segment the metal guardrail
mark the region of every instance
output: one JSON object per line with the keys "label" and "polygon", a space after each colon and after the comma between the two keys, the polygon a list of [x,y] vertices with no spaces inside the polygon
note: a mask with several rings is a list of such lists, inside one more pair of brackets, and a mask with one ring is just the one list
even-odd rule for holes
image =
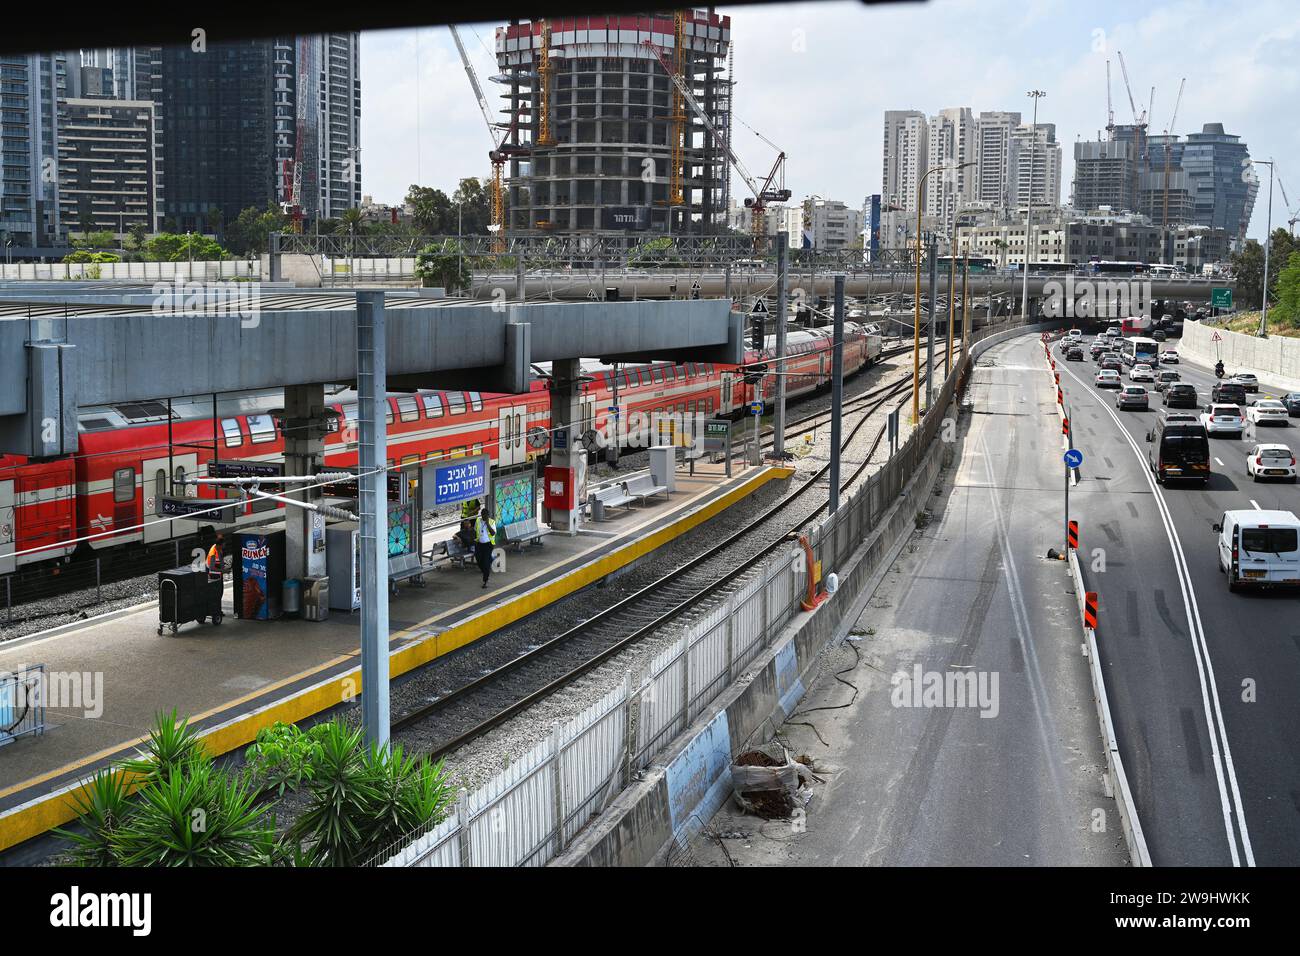
{"label": "metal guardrail", "polygon": [[0,672],[0,746],[10,743],[21,736],[42,734],[45,728],[45,664],[27,666],[15,672]]}

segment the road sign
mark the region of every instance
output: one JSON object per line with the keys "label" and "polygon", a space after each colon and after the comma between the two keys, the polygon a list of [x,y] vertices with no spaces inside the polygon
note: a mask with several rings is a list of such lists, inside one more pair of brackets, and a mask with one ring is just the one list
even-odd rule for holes
{"label": "road sign", "polygon": [[1211,308],[1222,309],[1229,309],[1233,307],[1233,293],[1231,288],[1212,288],[1211,303]]}
{"label": "road sign", "polygon": [[764,402],[760,401],[753,401],[748,404],[749,412],[757,417],[762,414],[764,409]]}
{"label": "road sign", "polygon": [[1069,449],[1063,456],[1065,464],[1070,468],[1076,468],[1080,467],[1083,461],[1083,453],[1077,449]]}
{"label": "road sign", "polygon": [[1212,335],[1212,342],[1218,342],[1222,341],[1222,337],[1218,331],[1215,331]]}

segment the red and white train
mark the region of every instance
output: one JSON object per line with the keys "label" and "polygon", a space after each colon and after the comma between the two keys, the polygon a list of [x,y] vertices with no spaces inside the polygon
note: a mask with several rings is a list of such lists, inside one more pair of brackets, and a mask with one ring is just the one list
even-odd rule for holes
{"label": "red and white train", "polygon": [[[79,454],[36,462],[12,455],[0,456],[0,573],[86,551],[155,542],[195,533],[196,521],[162,519],[162,496],[194,492],[194,485],[181,492],[183,478],[205,475],[215,447],[218,461],[282,463],[284,443],[272,411],[283,404],[280,391],[223,396],[215,420],[210,397],[172,401],[170,429],[165,401],[81,409]],[[498,466],[521,464],[549,450],[549,380],[541,376],[524,395],[425,390],[388,396],[388,466],[399,469],[433,459],[488,452]],[[662,423],[664,416],[729,416],[741,413],[759,386],[745,382],[744,367],[690,362],[678,364],[657,362],[618,368],[618,401],[625,424],[640,415]],[[787,335],[787,396],[798,397],[829,386],[831,368],[831,332],[814,328]],[[355,464],[356,394],[347,390],[326,397],[343,427],[325,438],[325,463],[334,470]],[[605,429],[613,395],[613,368],[584,360],[584,429]],[[844,369],[850,375],[872,363],[880,354],[880,335],[854,322],[845,330]],[[748,350],[745,365],[765,364],[773,372],[774,337],[769,336],[764,351]],[[266,506],[240,503],[237,523],[267,520]],[[775,375],[762,379],[762,398],[769,405],[775,396]],[[199,497],[217,498],[219,492],[210,486],[199,486]]]}

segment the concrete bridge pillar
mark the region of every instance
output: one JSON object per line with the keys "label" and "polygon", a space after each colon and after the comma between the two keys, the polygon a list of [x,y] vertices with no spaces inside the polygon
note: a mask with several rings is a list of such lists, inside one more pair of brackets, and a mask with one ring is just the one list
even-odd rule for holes
{"label": "concrete bridge pillar", "polygon": [[581,509],[586,496],[586,475],[587,451],[581,440],[584,432],[593,427],[595,414],[594,398],[584,400],[581,388],[581,368],[579,359],[565,359],[552,362],[552,379],[550,391],[551,463],[544,478],[544,500],[554,500],[554,483],[561,480],[571,491],[568,507],[543,507],[543,518],[556,533],[577,534],[581,524]]}
{"label": "concrete bridge pillar", "polygon": [[[320,384],[288,386],[285,390],[285,405],[282,429],[286,475],[303,476],[314,474],[324,469],[324,440],[329,426],[324,399],[324,386]],[[287,551],[285,575],[289,578],[318,577],[326,575],[324,516],[303,508],[287,506],[285,510]],[[318,489],[299,490],[297,485],[289,484],[284,492],[287,497],[310,502],[317,502],[322,496]]]}

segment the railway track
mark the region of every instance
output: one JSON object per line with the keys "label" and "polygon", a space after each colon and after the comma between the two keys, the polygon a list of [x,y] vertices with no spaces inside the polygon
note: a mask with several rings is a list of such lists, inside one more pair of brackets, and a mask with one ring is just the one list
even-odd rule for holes
{"label": "railway track", "polygon": [[[782,523],[776,519],[796,510],[792,507],[828,476],[829,463],[791,493],[742,528],[659,579],[564,632],[530,648],[521,655],[468,682],[451,693],[395,717],[391,726],[395,735],[417,728],[425,740],[435,719],[437,728],[433,747],[421,747],[433,758],[448,754],[487,732],[713,597],[719,595],[828,508],[826,501]],[[905,379],[858,397],[854,402],[866,410],[843,439],[841,449],[846,449],[878,409],[911,386]],[[886,432],[883,423],[878,429],[864,458],[842,484],[850,487],[866,469]],[[736,551],[746,556],[737,563]],[[807,427],[793,422],[789,428]]]}

